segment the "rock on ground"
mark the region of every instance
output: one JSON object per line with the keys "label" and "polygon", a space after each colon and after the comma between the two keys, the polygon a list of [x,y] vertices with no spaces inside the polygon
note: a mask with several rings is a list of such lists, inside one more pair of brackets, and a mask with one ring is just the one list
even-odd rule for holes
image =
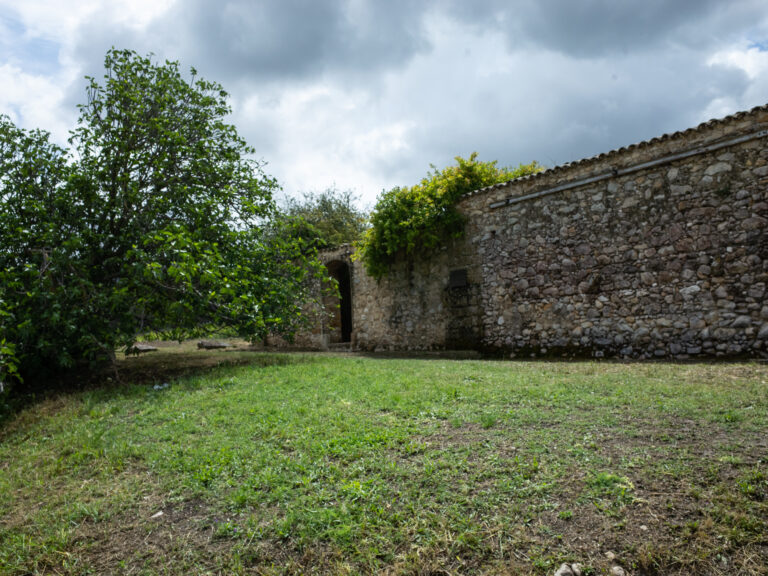
{"label": "rock on ground", "polygon": [[125,355],[139,355],[148,352],[156,351],[159,349],[156,347],[148,344],[142,343],[135,343],[125,351]]}
{"label": "rock on ground", "polygon": [[197,345],[198,349],[219,349],[228,348],[232,346],[231,344],[225,341],[209,340],[201,340]]}

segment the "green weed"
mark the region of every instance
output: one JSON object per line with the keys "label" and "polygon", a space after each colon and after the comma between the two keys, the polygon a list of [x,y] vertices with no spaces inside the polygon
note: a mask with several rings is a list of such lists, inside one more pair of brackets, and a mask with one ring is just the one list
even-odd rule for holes
{"label": "green weed", "polygon": [[[610,569],[598,546],[606,520],[626,539],[622,561],[660,574],[684,568],[693,574],[723,571],[716,554],[728,554],[730,571],[749,574],[751,557],[768,564],[759,543],[766,530],[768,488],[764,461],[756,461],[755,449],[768,428],[768,404],[764,393],[765,367],[753,365],[676,365],[416,360],[250,353],[237,359],[251,365],[223,366],[172,379],[160,392],[145,381],[66,395],[28,407],[2,426],[0,439],[0,573],[264,573],[463,573],[549,573],[566,559],[580,560],[596,574]],[[654,548],[629,527],[654,522]]]}

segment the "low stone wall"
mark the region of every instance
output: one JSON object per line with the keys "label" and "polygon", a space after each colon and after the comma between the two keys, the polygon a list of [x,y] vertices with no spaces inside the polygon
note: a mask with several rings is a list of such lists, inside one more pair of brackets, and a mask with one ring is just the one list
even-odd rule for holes
{"label": "low stone wall", "polygon": [[482,345],[480,327],[482,315],[479,305],[480,276],[474,276],[459,286],[449,287],[450,270],[464,267],[471,258],[470,245],[459,239],[426,258],[404,259],[396,263],[388,274],[378,281],[367,275],[361,262],[355,262],[353,298],[353,343],[356,348],[366,350],[394,350],[475,349]]}
{"label": "low stone wall", "polygon": [[768,106],[688,130],[473,193],[461,200],[459,207],[468,217],[466,235],[433,254],[399,262],[379,283],[366,275],[361,262],[353,262],[352,291],[353,345],[360,349],[404,349],[469,348],[529,355],[615,355],[646,358],[768,354],[768,146]]}
{"label": "low stone wall", "polygon": [[[298,331],[290,342],[281,336],[271,335],[266,338],[263,344],[266,348],[320,350],[325,350],[343,341],[342,326],[342,307],[339,296],[338,288],[347,289],[346,298],[351,298],[349,291],[349,282],[344,287],[339,280],[340,273],[345,267],[353,276],[355,269],[352,259],[354,251],[350,245],[343,245],[335,249],[325,251],[319,254],[319,261],[326,266],[327,275],[324,281],[313,278],[308,280],[308,287],[313,301],[304,304],[302,313],[309,328]],[[336,286],[331,280],[336,279]]]}
{"label": "low stone wall", "polygon": [[[768,267],[768,154],[764,130],[768,125],[768,111],[760,109],[752,113],[585,162],[471,196],[461,204],[471,221],[466,234],[482,263],[483,344],[486,348],[537,353],[569,352],[648,357],[765,353],[768,348],[768,307],[765,302]],[[547,194],[547,189],[609,173],[610,177]],[[696,151],[710,145],[711,151]],[[542,196],[523,199],[545,191]]]}

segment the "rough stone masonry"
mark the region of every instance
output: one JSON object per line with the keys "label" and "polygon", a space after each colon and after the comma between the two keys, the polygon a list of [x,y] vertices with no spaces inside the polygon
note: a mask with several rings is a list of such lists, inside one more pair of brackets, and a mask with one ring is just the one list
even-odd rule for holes
{"label": "rough stone masonry", "polygon": [[351,345],[358,349],[474,349],[516,355],[620,356],[642,358],[768,355],[768,145],[768,105],[692,128],[471,193],[463,198],[458,207],[467,217],[466,234],[435,253],[400,262],[379,282],[367,276],[361,263],[345,258],[351,273],[352,326]]}

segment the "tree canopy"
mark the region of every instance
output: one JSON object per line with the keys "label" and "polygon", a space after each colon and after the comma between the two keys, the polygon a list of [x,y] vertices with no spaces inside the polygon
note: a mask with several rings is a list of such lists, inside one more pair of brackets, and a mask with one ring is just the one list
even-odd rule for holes
{"label": "tree canopy", "polygon": [[275,213],[273,195],[279,186],[253,157],[253,150],[224,119],[231,112],[222,86],[199,78],[193,69],[187,80],[176,62],[157,63],[130,50],[111,50],[106,54],[103,79],[88,78],[87,100],[80,108],[78,126],[71,134],[69,150],[54,145],[46,132],[20,130],[6,117],[0,117],[0,363],[8,376],[18,365],[20,375],[52,375],[63,369],[109,358],[116,348],[132,344],[140,333],[151,330],[179,339],[226,325],[245,337],[260,338],[271,332],[290,335],[301,322],[302,300],[307,294],[305,278],[319,269],[298,237],[276,239],[264,232],[265,224]]}
{"label": "tree canopy", "polygon": [[477,153],[473,153],[468,159],[455,157],[457,164],[440,170],[433,166],[431,171],[419,184],[409,187],[396,187],[380,195],[370,217],[370,227],[365,233],[359,247],[360,255],[369,273],[376,278],[383,276],[397,257],[427,252],[452,237],[460,237],[464,228],[464,218],[455,207],[461,196],[473,190],[541,171],[542,167],[536,162],[521,164],[517,167],[498,167],[496,161],[484,162],[477,160]]}
{"label": "tree canopy", "polygon": [[316,193],[305,193],[302,198],[288,198],[282,211],[285,218],[294,223],[294,232],[320,250],[357,242],[362,236],[367,227],[367,214],[356,206],[356,198],[350,190],[341,191],[335,188],[329,188],[322,192]]}

